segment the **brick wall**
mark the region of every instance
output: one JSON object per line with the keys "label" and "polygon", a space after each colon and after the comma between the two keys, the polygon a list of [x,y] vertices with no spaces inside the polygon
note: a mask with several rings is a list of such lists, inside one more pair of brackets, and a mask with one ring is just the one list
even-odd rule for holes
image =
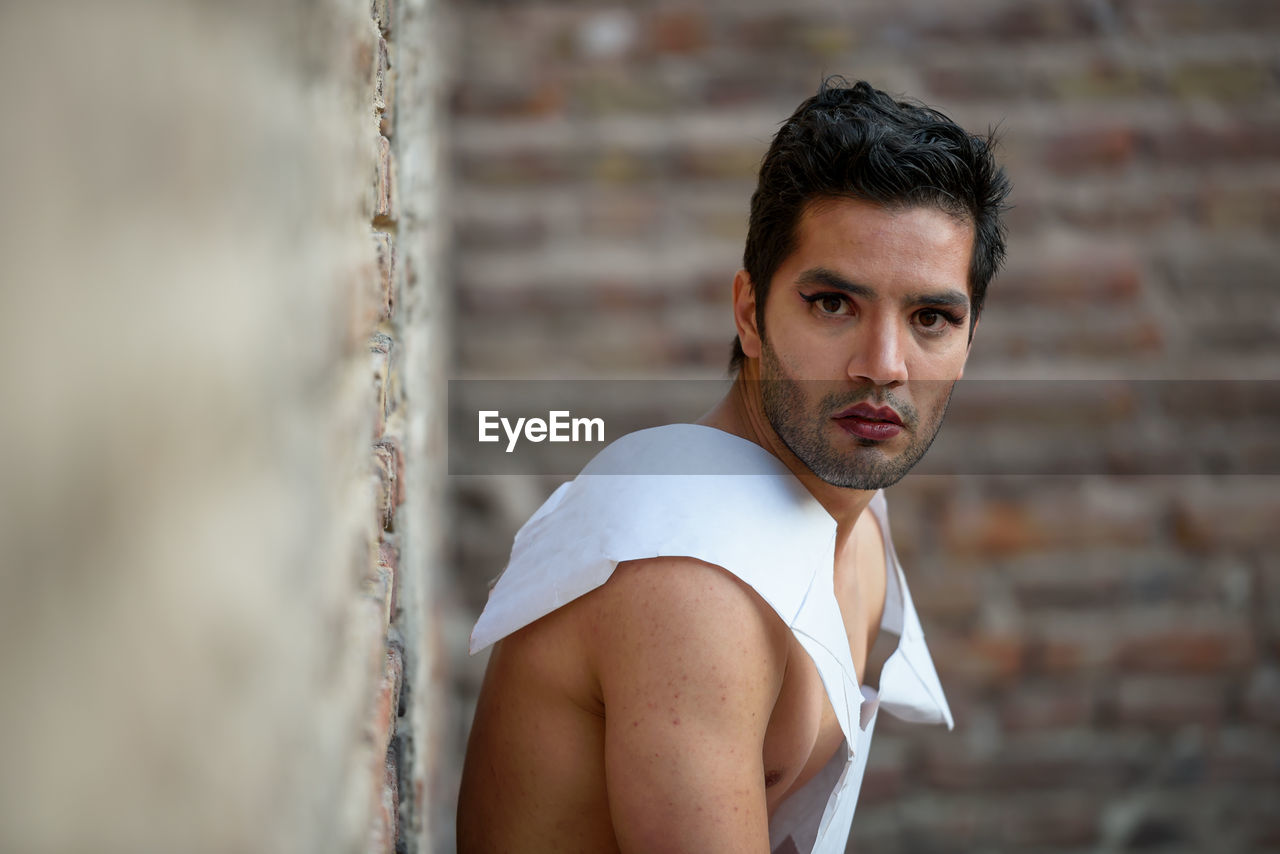
{"label": "brick wall", "polygon": [[439,176],[439,12],[430,0],[221,3],[165,2],[7,4],[0,13],[0,155],[6,187],[0,206],[0,553],[0,754],[0,850],[18,852],[409,852],[434,850],[434,767],[441,722],[439,465],[442,353]]}
{"label": "brick wall", "polygon": [[[1262,418],[1199,432],[1197,407],[1221,404],[1226,380],[1280,379],[1280,248],[1280,7],[1254,0],[905,3],[644,2],[609,7],[546,1],[459,3],[462,36],[452,101],[457,325],[455,375],[471,377],[722,377],[732,333],[728,287],[739,262],[755,168],[777,124],[831,72],[925,99],[974,129],[999,126],[1014,191],[1008,271],[993,284],[968,376],[1024,379],[1038,398],[1053,402],[1059,379],[1162,379],[1185,406],[1169,408],[1150,436],[1168,450],[1174,475],[1120,476],[1124,429],[1107,448],[1111,464],[1086,464],[1059,476],[912,477],[891,491],[896,535],[958,724],[956,733],[881,724],[854,833],[860,851],[1255,851],[1279,848],[1280,566],[1271,532],[1280,516],[1274,385],[1260,392]],[[552,478],[453,478],[454,553],[473,613],[484,600],[484,580],[502,568],[513,531],[555,484]],[[1088,413],[1010,403],[1002,435],[1042,435]],[[1176,461],[1206,452],[1243,455],[1231,476]],[[463,719],[484,662],[464,659],[457,641]],[[984,427],[955,423],[967,442],[990,444]]]}

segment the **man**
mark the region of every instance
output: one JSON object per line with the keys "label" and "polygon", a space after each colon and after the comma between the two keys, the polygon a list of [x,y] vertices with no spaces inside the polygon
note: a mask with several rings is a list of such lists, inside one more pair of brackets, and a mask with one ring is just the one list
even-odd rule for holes
{"label": "man", "polygon": [[883,489],[903,477],[929,447],[965,363],[987,285],[1004,257],[1001,211],[1009,188],[986,139],[970,136],[938,112],[895,100],[862,82],[845,89],[828,83],[783,125],[765,156],[753,200],[743,268],[733,281],[735,382],[726,397],[695,425],[673,425],[623,436],[552,496],[517,535],[512,558],[473,634],[473,650],[495,643],[472,729],[458,810],[461,852],[843,852],[877,713],[881,707],[910,720],[952,723],[887,531]]}

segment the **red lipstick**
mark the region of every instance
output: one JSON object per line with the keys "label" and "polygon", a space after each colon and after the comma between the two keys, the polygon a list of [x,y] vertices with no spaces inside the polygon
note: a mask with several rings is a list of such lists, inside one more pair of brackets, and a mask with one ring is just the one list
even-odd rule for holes
{"label": "red lipstick", "polygon": [[841,428],[862,439],[881,441],[896,437],[903,429],[903,424],[897,413],[890,407],[877,407],[865,402],[861,402],[845,409],[833,416]]}

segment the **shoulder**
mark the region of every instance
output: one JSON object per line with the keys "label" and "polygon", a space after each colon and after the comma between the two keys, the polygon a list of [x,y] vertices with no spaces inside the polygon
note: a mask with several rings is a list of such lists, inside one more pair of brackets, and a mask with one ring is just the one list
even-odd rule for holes
{"label": "shoulder", "polygon": [[718,566],[689,557],[663,557],[621,562],[607,583],[584,600],[582,617],[587,646],[603,690],[626,682],[643,684],[651,679],[678,678],[701,679],[715,672],[720,679],[744,679],[743,687],[775,692],[784,668],[791,633],[769,604],[746,582]]}
{"label": "shoulder", "polygon": [[603,708],[605,765],[611,818],[620,847],[627,850],[720,851],[767,850],[768,828],[762,756],[767,728],[780,693],[789,631],[750,587],[716,565],[683,557],[638,560],[622,564],[602,588],[591,652],[596,665]]}

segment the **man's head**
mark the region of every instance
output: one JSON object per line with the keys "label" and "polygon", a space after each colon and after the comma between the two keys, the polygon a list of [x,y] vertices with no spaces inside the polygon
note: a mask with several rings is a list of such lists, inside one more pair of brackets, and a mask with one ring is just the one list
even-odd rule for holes
{"label": "man's head", "polygon": [[[776,134],[761,166],[757,188],[752,197],[743,265],[756,295],[757,319],[763,333],[764,310],[774,272],[795,247],[796,229],[807,204],[825,198],[859,199],[893,209],[921,206],[934,208],[969,222],[975,235],[969,273],[971,329],[981,311],[988,285],[1004,259],[1005,245],[1001,215],[1010,186],[992,154],[993,137],[971,136],[942,113],[923,106],[899,101],[861,81],[846,89],[833,85],[844,80],[829,77],[816,95],[804,101]],[[740,341],[735,338],[730,369],[739,370],[744,357]]]}
{"label": "man's head", "polygon": [[734,308],[740,336],[735,341],[734,368],[753,362],[747,377],[760,380],[760,406],[780,441],[818,478],[840,487],[875,489],[895,483],[921,458],[937,433],[955,381],[961,376],[985,290],[1005,254],[1000,214],[1009,185],[991,155],[989,141],[970,136],[942,115],[926,108],[898,103],[862,82],[847,90],[827,87],[802,105],[775,138],[761,168],[760,183],[753,200],[745,263],[734,282]]}

